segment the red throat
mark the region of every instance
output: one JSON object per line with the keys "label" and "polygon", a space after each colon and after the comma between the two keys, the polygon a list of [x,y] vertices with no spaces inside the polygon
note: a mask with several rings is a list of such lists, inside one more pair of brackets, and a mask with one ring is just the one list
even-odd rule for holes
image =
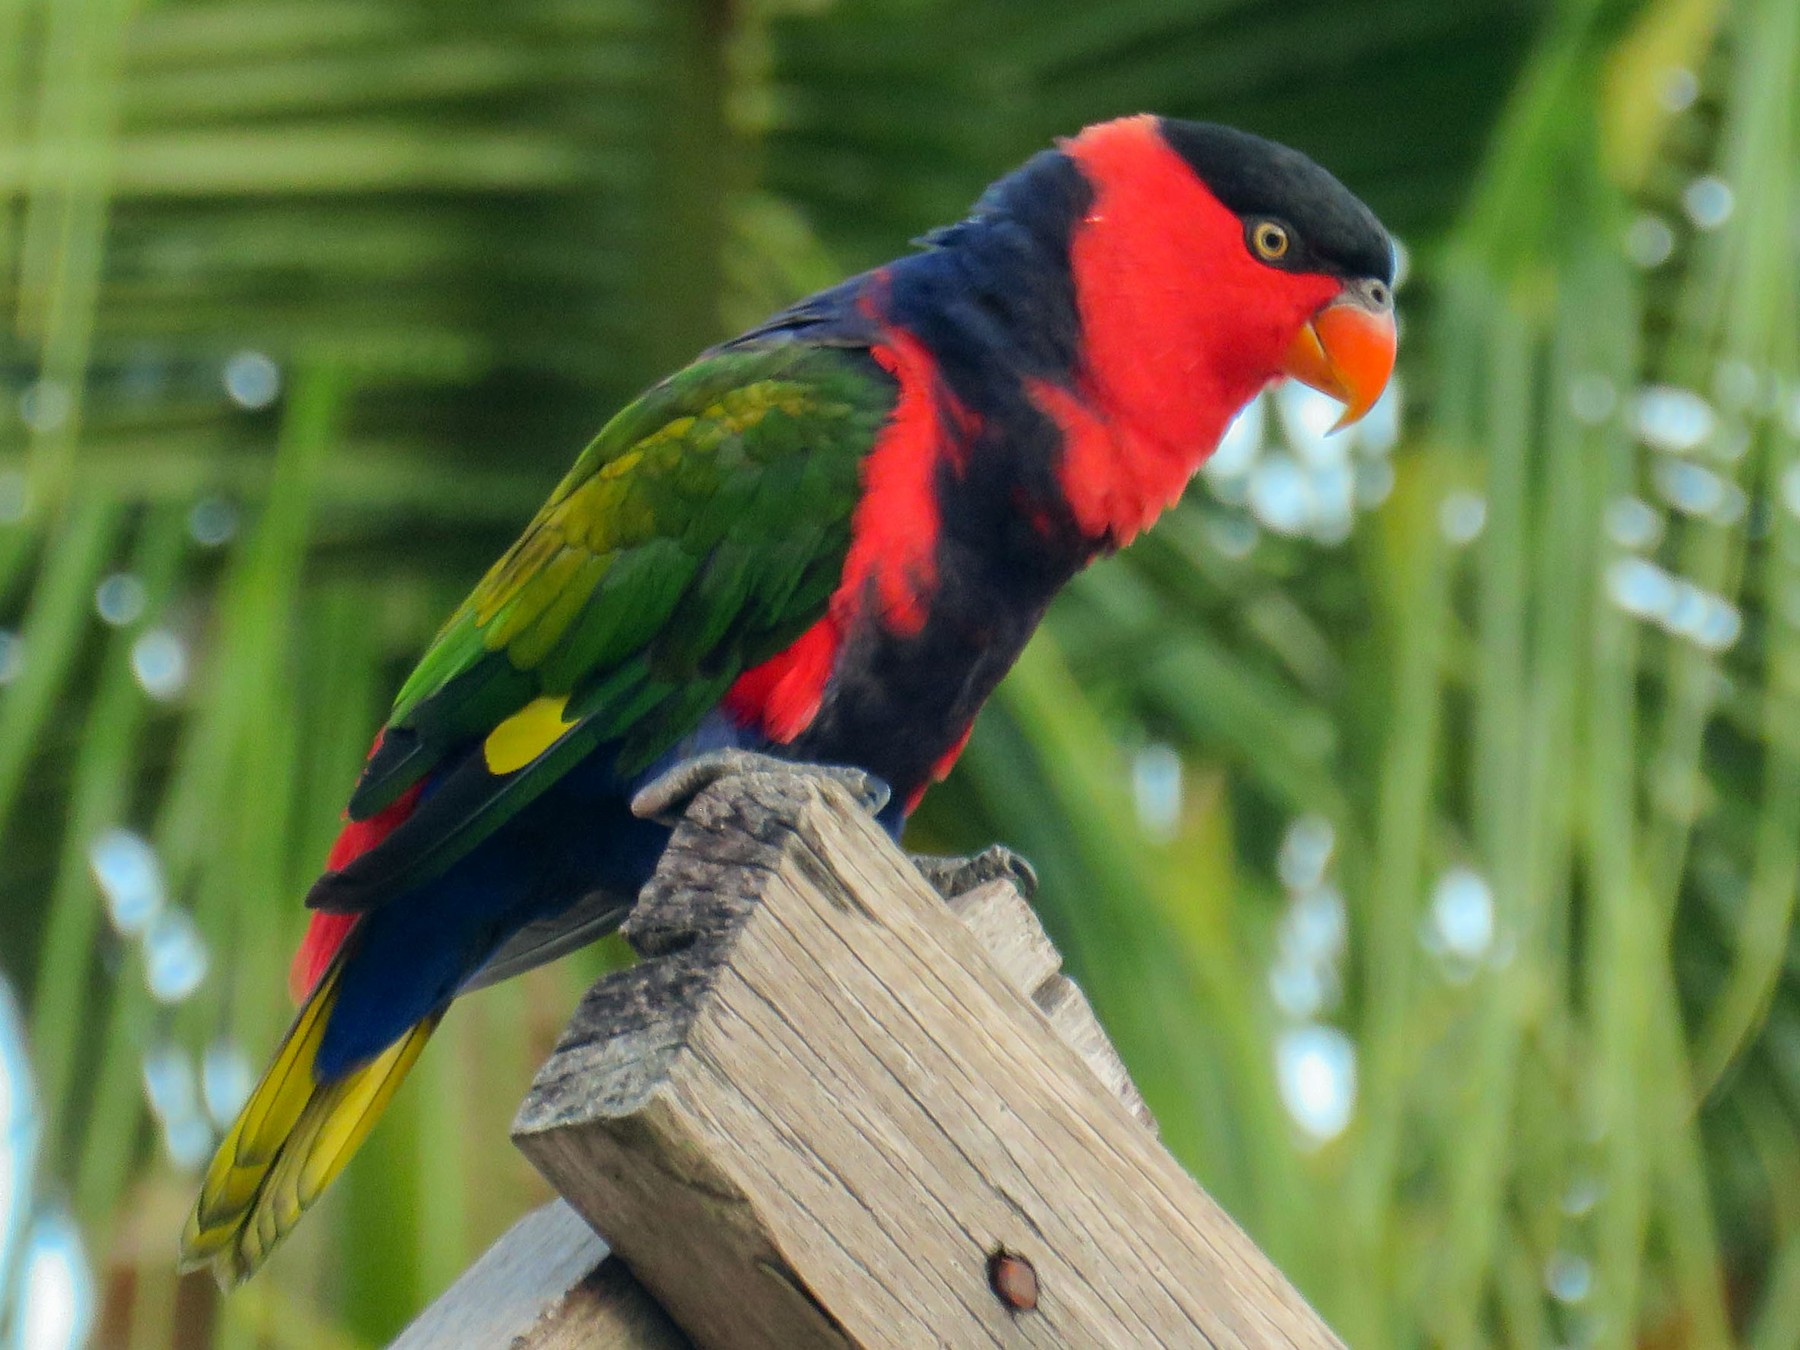
{"label": "red throat", "polygon": [[1084,344],[1083,371],[1073,389],[1040,383],[1033,397],[1065,434],[1060,483],[1085,533],[1124,544],[1177,498],[1236,412],[1279,372],[1286,347],[1299,326],[1337,293],[1338,282],[1326,276],[1278,272],[1254,260],[1243,243],[1243,222],[1220,202],[1160,134],[1154,117],[1141,116],[1092,127],[1064,146],[1093,187],[1093,203],[1071,238],[1071,261]]}

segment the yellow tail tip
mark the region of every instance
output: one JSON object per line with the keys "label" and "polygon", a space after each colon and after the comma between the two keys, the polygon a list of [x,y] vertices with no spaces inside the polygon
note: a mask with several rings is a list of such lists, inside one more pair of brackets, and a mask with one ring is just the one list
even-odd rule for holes
{"label": "yellow tail tip", "polygon": [[178,1268],[184,1272],[210,1267],[221,1288],[229,1289],[254,1273],[343,1168],[379,1117],[438,1022],[440,1013],[420,1021],[383,1053],[330,1082],[317,1082],[313,1065],[338,988],[338,967],[334,962],[299,1013],[270,1066],[221,1143],[202,1180],[200,1193],[182,1232]]}

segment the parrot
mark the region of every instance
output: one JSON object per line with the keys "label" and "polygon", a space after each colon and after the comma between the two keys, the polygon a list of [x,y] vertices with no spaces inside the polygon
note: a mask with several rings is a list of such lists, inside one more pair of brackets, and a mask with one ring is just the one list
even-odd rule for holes
{"label": "parrot", "polygon": [[520,536],[450,616],[402,686],[349,798],[344,825],[305,901],[314,912],[291,973],[299,1013],[207,1168],[180,1242],[183,1269],[208,1268],[227,1287],[254,1273],[361,1144],[453,999],[590,942],[622,924],[671,835],[670,803],[710,778],[768,760],[855,775],[865,804],[894,838],[927,789],[950,771],[981,708],[1067,581],[1132,540],[1177,499],[1239,411],[1272,382],[1292,377],[1343,403],[1342,426],[1364,415],[1386,388],[1395,361],[1394,244],[1372,210],[1302,152],[1227,126],[1144,114],[1098,123],[1041,151],[984,191],[964,219],[923,236],[906,255],[803,299],[654,385],[605,423]]}

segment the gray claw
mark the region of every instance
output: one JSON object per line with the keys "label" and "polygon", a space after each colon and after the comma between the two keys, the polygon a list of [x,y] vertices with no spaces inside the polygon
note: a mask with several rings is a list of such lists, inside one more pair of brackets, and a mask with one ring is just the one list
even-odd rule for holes
{"label": "gray claw", "polygon": [[1028,901],[1035,896],[1038,880],[1034,869],[1027,860],[1004,845],[996,844],[966,858],[911,854],[911,860],[929,883],[946,899],[951,899],[990,881],[1001,879],[1010,880]]}
{"label": "gray claw", "polygon": [[752,751],[733,748],[711,751],[679,763],[642,788],[631,800],[631,810],[637,816],[673,826],[694,797],[714,783],[727,778],[756,774],[798,775],[834,782],[844,788],[871,815],[879,813],[888,803],[892,791],[885,782],[860,768],[795,762]]}

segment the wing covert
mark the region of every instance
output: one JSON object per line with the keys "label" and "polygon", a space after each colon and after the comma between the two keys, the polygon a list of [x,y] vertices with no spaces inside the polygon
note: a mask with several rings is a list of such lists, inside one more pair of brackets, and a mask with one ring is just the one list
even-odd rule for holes
{"label": "wing covert", "polygon": [[[823,613],[848,546],[860,465],[895,402],[893,381],[861,349],[780,342],[718,349],[649,391],[603,427],[521,536],[448,620],[404,686],[349,806],[352,818],[367,818],[454,754],[539,700],[561,700],[556,713],[569,727],[556,761],[568,761],[575,742],[621,741],[621,768],[648,763],[693,726],[742,670],[778,652]],[[503,819],[543,787],[495,784]]]}

